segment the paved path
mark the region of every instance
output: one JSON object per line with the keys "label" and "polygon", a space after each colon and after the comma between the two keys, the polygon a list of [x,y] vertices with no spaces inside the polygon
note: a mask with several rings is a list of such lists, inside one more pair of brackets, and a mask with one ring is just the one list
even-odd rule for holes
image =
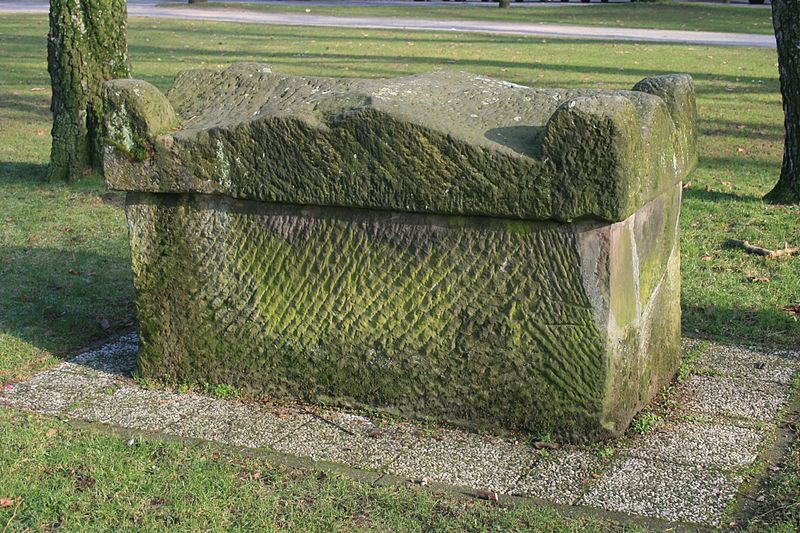
{"label": "paved path", "polygon": [[0,407],[20,409],[125,428],[138,432],[212,441],[228,446],[259,449],[271,454],[290,454],[316,468],[329,468],[317,460],[359,470],[358,478],[372,483],[425,482],[436,488],[476,494],[480,491],[496,492],[501,499],[511,496],[617,512],[668,522],[717,526],[735,518],[726,514],[759,454],[773,444],[769,437],[778,426],[790,397],[792,376],[800,369],[800,354],[787,352],[766,353],[745,348],[685,341],[684,348],[697,355],[696,370],[686,381],[672,388],[669,407],[652,431],[611,442],[603,453],[592,447],[568,446],[538,452],[532,444],[427,425],[424,429],[409,423],[387,423],[348,413],[312,406],[272,407],[187,393],[141,388],[130,378],[139,345],[135,333],[0,390]]}
{"label": "paved path", "polygon": [[[129,0],[128,11],[130,16],[154,17],[187,20],[202,20],[277,25],[429,31],[473,33],[485,33],[501,35],[520,35],[536,37],[630,41],[775,48],[775,39],[771,35],[620,28],[612,28],[566,25],[477,21],[424,20],[417,19],[399,18],[327,16],[298,13],[271,13],[228,9],[155,7],[157,2],[151,0]],[[31,13],[47,13],[48,3],[42,0],[1,0],[0,13],[22,12]]]}

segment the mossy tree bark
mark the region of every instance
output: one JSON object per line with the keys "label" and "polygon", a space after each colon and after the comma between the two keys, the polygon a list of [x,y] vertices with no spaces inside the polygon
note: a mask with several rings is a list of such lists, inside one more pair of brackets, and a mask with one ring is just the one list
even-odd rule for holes
{"label": "mossy tree bark", "polygon": [[52,146],[48,178],[52,180],[74,180],[91,174],[100,162],[102,103],[102,85],[106,80],[127,77],[130,73],[127,59],[126,0],[50,0],[50,31],[48,37],[48,69],[51,77],[52,91],[51,109],[53,113]]}
{"label": "mossy tree bark", "polygon": [[776,37],[779,65],[781,88],[785,118],[785,137],[783,165],[778,183],[764,198],[771,203],[800,203],[800,0],[773,0],[772,5],[773,23]]}

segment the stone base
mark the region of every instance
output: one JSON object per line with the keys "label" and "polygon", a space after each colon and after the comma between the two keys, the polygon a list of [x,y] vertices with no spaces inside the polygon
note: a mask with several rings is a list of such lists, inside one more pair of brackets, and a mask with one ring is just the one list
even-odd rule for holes
{"label": "stone base", "polygon": [[637,411],[673,376],[680,359],[679,256],[677,234],[681,184],[616,224],[587,221],[565,224],[470,217],[405,214],[367,210],[285,206],[206,195],[129,193],[127,207],[142,349],[137,363],[143,376],[172,382],[234,385],[250,393],[347,406],[365,406],[411,417],[427,416],[470,428],[553,434],[564,440],[593,440],[621,434]]}

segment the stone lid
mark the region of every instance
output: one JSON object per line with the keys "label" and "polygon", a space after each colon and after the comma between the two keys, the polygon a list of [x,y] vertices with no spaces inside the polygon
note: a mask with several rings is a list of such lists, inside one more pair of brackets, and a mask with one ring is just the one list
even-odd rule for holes
{"label": "stone lid", "polygon": [[275,73],[266,65],[245,63],[222,70],[193,70],[180,73],[166,96],[142,80],[115,80],[106,84],[106,140],[103,169],[110,188],[129,191],[211,193],[243,199],[301,205],[342,206],[416,212],[569,221],[583,216],[618,222],[686,176],[696,162],[695,104],[692,80],[687,74],[645,78],[630,91],[535,89],[463,72],[441,71],[392,79],[349,79],[298,77]]}

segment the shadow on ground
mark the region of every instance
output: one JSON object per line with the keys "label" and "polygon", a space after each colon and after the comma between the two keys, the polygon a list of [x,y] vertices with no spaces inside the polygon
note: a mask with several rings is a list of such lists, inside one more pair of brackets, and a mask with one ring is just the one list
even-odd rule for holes
{"label": "shadow on ground", "polygon": [[0,246],[0,336],[4,333],[55,355],[73,356],[75,349],[133,327],[133,289],[128,259],[72,250],[10,246]]}
{"label": "shadow on ground", "polygon": [[[711,304],[707,306],[682,306],[682,319],[683,335],[687,337],[709,339],[719,342],[729,343],[783,346],[787,345],[785,336],[800,337],[800,324],[795,315],[780,308],[776,303],[776,307],[760,309],[730,308]],[[747,332],[760,330],[756,336],[750,337]]]}
{"label": "shadow on ground", "polygon": [[0,179],[9,182],[27,183],[33,185],[43,182],[47,173],[48,165],[26,162],[0,162]]}

